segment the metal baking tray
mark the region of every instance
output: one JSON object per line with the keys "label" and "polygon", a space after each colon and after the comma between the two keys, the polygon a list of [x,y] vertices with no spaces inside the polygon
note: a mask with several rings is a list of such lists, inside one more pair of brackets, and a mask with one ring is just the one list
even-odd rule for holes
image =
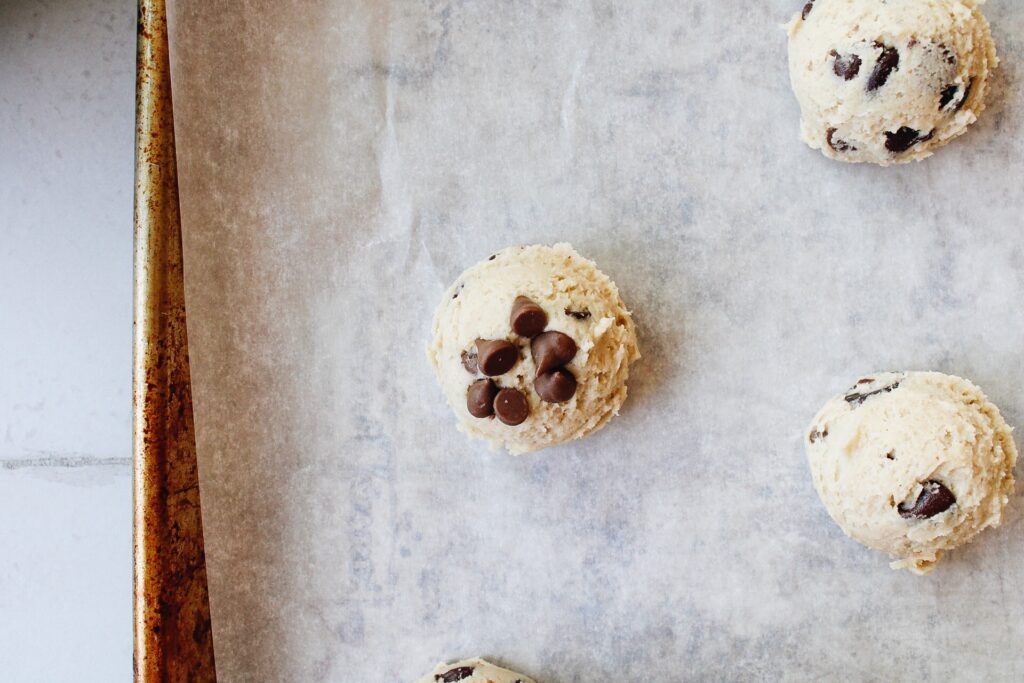
{"label": "metal baking tray", "polygon": [[134,676],[136,681],[216,681],[215,672],[193,424],[182,263],[182,253],[165,3],[161,0],[140,0],[138,19],[135,174],[135,237],[133,375]]}

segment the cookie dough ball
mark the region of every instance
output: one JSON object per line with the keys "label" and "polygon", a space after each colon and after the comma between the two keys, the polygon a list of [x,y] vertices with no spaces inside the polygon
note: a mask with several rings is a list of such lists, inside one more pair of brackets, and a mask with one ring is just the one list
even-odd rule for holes
{"label": "cookie dough ball", "polygon": [[791,83],[802,110],[802,140],[830,158],[851,162],[869,162],[885,166],[924,158],[968,129],[983,109],[991,72],[999,63],[988,25],[975,0],[811,0],[789,23],[789,60]]}
{"label": "cookie dough ball", "polygon": [[1014,488],[1013,469],[1018,455],[1010,431],[999,411],[974,384],[958,377],[932,372],[881,373],[861,379],[847,391],[832,398],[815,417],[805,440],[814,484],[829,513],[847,535],[865,545],[896,558],[892,568],[907,568],[919,574],[929,572],[945,552],[972,540],[983,528],[999,526],[1004,508]]}
{"label": "cookie dough ball", "polygon": [[630,364],[639,358],[634,324],[613,282],[567,243],[550,246],[509,247],[465,271],[445,293],[435,316],[428,354],[447,399],[457,415],[461,430],[519,455],[586,436],[598,429],[617,414],[626,397]]}
{"label": "cookie dough ball", "polygon": [[448,664],[440,664],[430,673],[420,679],[415,683],[453,683],[457,682],[472,683],[535,683],[533,679],[497,666],[479,658]]}

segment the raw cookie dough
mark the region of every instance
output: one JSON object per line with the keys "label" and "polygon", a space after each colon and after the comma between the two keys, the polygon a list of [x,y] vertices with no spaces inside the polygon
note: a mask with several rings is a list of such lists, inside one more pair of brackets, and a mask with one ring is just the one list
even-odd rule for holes
{"label": "raw cookie dough", "polygon": [[1014,486],[1013,469],[1018,455],[1009,428],[997,409],[975,385],[965,379],[934,372],[880,373],[862,378],[853,387],[831,399],[815,417],[805,439],[814,484],[829,513],[847,535],[869,547],[888,553],[897,560],[890,565],[922,574],[931,570],[944,553],[969,541],[984,528],[998,526]]}
{"label": "raw cookie dough", "polygon": [[497,666],[478,658],[448,664],[440,664],[430,673],[420,679],[415,683],[452,683],[461,681],[465,683],[535,683],[532,679]]}
{"label": "raw cookie dough", "polygon": [[990,73],[999,64],[988,24],[976,0],[810,0],[788,25],[790,81],[802,109],[801,137],[807,144],[836,160],[886,165],[922,159],[967,130],[984,108]]}
{"label": "raw cookie dough", "polygon": [[598,429],[617,414],[626,397],[630,364],[639,358],[634,325],[613,281],[565,243],[552,246],[512,246],[467,269],[445,293],[436,313],[428,356],[445,394],[458,419],[460,430],[518,455],[586,436]]}

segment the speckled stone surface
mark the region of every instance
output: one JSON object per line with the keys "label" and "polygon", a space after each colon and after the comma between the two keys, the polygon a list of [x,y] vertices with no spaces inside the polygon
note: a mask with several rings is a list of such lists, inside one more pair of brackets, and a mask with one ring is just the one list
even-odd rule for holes
{"label": "speckled stone surface", "polygon": [[[822,402],[859,374],[884,368],[941,370],[977,381],[1013,425],[1024,424],[1022,184],[1024,7],[1008,0],[985,4],[1002,57],[988,111],[970,133],[924,163],[884,170],[833,163],[798,142],[799,111],[788,85],[784,23],[798,2],[471,2],[351,0],[304,5],[215,3],[180,0],[172,5],[172,49],[196,416],[217,661],[222,680],[410,681],[439,661],[479,654],[544,681],[1019,679],[1024,676],[1024,502],[1017,493],[1002,527],[954,554],[928,579],[891,571],[876,555],[844,537],[817,500],[801,446],[802,430]],[[518,459],[487,451],[456,433],[422,352],[437,297],[463,268],[509,243],[571,242],[615,280],[634,312],[644,356],[631,380],[631,398],[614,427],[573,445]]]}

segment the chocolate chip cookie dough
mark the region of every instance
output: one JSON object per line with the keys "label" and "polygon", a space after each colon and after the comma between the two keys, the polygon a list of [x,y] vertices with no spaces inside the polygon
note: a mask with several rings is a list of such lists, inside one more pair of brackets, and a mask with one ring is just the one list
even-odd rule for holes
{"label": "chocolate chip cookie dough", "polygon": [[435,316],[428,357],[463,432],[488,440],[495,447],[505,446],[512,454],[526,453],[586,436],[605,425],[619,410],[626,397],[630,364],[640,358],[633,322],[613,282],[566,243],[550,247],[538,245],[510,247],[466,270],[444,294]]}
{"label": "chocolate chip cookie dough", "polygon": [[871,548],[885,552],[895,559],[892,568],[907,568],[918,574],[929,572],[945,553],[971,540],[983,529],[1000,525],[1003,509],[1014,489],[1013,469],[1018,455],[1011,432],[999,411],[974,384],[958,377],[932,372],[880,373],[859,379],[855,385],[830,400],[815,417],[805,439],[815,489],[832,517],[848,536]]}
{"label": "chocolate chip cookie dough", "polygon": [[998,62],[988,23],[974,0],[810,0],[788,25],[790,81],[802,109],[801,139],[833,159],[887,165],[923,159],[967,129],[984,109],[990,74]]}
{"label": "chocolate chip cookie dough", "polygon": [[448,664],[440,664],[430,673],[419,679],[415,683],[535,683],[533,679],[497,666],[479,658]]}

